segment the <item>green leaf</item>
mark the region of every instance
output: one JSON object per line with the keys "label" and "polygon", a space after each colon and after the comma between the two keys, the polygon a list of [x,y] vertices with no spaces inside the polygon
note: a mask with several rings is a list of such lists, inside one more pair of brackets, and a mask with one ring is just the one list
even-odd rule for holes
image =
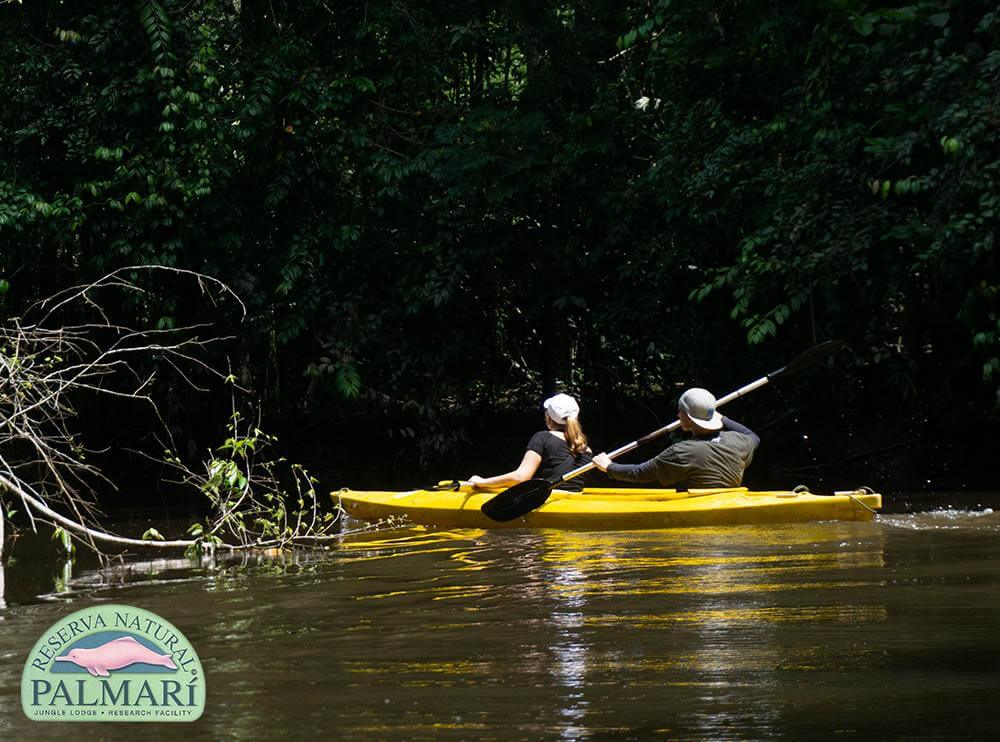
{"label": "green leaf", "polygon": [[66,555],[72,555],[75,549],[75,545],[72,540],[71,536],[67,530],[61,527],[55,527],[53,534],[52,539],[59,542],[61,544],[63,551]]}
{"label": "green leaf", "polygon": [[874,26],[868,16],[854,16],[853,23],[854,29],[861,35],[865,37],[869,36],[874,30]]}
{"label": "green leaf", "polygon": [[164,541],[164,538],[157,529],[151,527],[144,532],[142,536],[142,541]]}
{"label": "green leaf", "polygon": [[361,383],[360,377],[354,366],[349,364],[345,364],[338,369],[335,375],[335,384],[337,389],[344,397],[349,399],[358,397],[360,395]]}
{"label": "green leaf", "polygon": [[895,140],[890,138],[866,138],[866,143],[864,151],[876,154],[887,154],[892,153],[895,147]]}

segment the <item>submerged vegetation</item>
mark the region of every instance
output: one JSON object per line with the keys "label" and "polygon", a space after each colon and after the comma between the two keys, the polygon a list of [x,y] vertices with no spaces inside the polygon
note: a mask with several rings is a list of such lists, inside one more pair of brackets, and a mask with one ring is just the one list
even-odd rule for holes
{"label": "submerged vegetation", "polygon": [[[28,0],[0,5],[0,316],[17,317],[34,301],[129,265],[169,265],[221,279],[247,303],[247,321],[223,326],[239,383],[258,392],[265,412],[315,443],[328,473],[345,482],[377,460],[388,478],[398,457],[432,468],[491,442],[488,420],[499,411],[533,409],[543,394],[561,387],[584,398],[598,421],[639,433],[645,423],[626,420],[640,402],[668,412],[677,385],[696,382],[722,388],[768,369],[820,339],[844,338],[855,352],[835,386],[783,400],[830,427],[850,418],[888,431],[861,437],[867,449],[995,422],[1000,373],[1000,284],[995,237],[1000,195],[1000,23],[994,2],[939,0],[881,5],[853,0],[814,2],[339,2],[133,0],[95,4]],[[140,326],[169,330],[204,322],[197,284],[187,282],[120,306]],[[201,483],[224,510],[246,470],[235,445]],[[192,397],[174,393],[164,412],[180,435],[215,440]],[[210,350],[206,362],[223,369],[223,354]]]}

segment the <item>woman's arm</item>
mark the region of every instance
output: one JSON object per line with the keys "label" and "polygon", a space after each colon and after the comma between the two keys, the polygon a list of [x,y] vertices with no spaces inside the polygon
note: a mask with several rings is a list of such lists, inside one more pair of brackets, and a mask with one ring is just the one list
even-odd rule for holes
{"label": "woman's arm", "polygon": [[518,468],[507,473],[487,478],[474,475],[468,480],[475,489],[490,489],[514,485],[531,479],[537,471],[542,460],[540,455],[534,451],[527,450]]}

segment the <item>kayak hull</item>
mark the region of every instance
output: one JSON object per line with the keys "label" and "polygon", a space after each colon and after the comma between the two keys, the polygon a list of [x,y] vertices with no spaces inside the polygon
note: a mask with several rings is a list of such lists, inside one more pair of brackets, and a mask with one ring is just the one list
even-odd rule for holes
{"label": "kayak hull", "polygon": [[592,488],[577,492],[555,491],[541,507],[520,518],[507,522],[494,521],[481,513],[481,506],[498,492],[475,492],[465,488],[458,491],[419,490],[404,492],[342,490],[331,495],[352,518],[372,522],[398,517],[412,523],[451,528],[546,528],[592,530],[623,530],[822,521],[827,520],[870,521],[883,502],[880,494],[860,490],[823,495],[788,491],[749,491],[745,488],[683,492],[666,489],[638,489]]}

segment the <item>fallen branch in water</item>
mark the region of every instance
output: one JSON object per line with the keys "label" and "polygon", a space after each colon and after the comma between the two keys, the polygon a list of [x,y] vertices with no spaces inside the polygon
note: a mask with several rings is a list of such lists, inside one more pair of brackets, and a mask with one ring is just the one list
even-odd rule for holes
{"label": "fallen branch in water", "polygon": [[[80,535],[98,541],[123,545],[131,545],[150,546],[150,541],[119,536],[109,533],[98,528],[85,525],[57,512],[0,473],[0,486],[19,497],[25,505],[34,516],[44,520],[57,527],[61,527]],[[187,548],[196,544],[195,540],[179,540],[175,541],[158,541],[151,544],[156,546],[174,548]]]}
{"label": "fallen branch in water", "polygon": [[[103,555],[98,543],[167,549],[242,550],[318,544],[336,538],[338,514],[320,512],[314,481],[302,467],[262,453],[275,442],[256,426],[242,426],[234,395],[229,439],[204,462],[204,474],[195,473],[173,454],[169,430],[152,395],[158,375],[167,371],[191,389],[206,391],[197,381],[199,373],[238,389],[235,376],[218,371],[206,359],[211,346],[229,339],[205,334],[211,323],[145,328],[111,318],[116,314],[103,299],[110,291],[135,304],[149,303],[149,290],[137,284],[138,278],[171,277],[195,281],[201,295],[216,308],[223,301],[234,302],[245,317],[245,306],[223,282],[201,274],[163,266],[134,266],[116,270],[89,284],[70,288],[31,306],[24,316],[0,323],[0,519],[11,502],[20,501],[33,529],[39,521],[53,526],[69,551],[74,540]],[[91,453],[79,438],[77,403],[83,395],[146,405],[158,422],[168,445],[167,463],[179,474],[182,482],[203,492],[212,507],[210,517],[190,529],[191,538],[167,540],[151,528],[140,539],[116,535],[101,526],[97,492],[116,485],[87,457]]]}

